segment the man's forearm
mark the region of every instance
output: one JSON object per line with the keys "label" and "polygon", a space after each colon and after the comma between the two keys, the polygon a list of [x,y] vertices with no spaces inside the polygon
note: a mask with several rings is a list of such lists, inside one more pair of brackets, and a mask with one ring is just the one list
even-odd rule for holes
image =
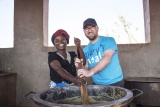
{"label": "man's forearm", "polygon": [[107,57],[103,57],[98,63],[98,64],[93,67],[93,68],[88,71],[93,75],[101,71],[109,64],[110,60],[111,59]]}

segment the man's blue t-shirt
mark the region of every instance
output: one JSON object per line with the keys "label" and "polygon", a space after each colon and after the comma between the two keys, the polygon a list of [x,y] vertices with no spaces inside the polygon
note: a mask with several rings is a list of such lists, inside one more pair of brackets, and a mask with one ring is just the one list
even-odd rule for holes
{"label": "man's blue t-shirt", "polygon": [[102,58],[104,54],[105,51],[108,50],[115,50],[115,52],[112,57],[111,61],[106,67],[106,68],[101,71],[97,73],[92,76],[93,82],[96,84],[107,85],[115,83],[122,80],[123,79],[123,75],[121,67],[119,61],[118,54],[118,50],[117,45],[114,39],[115,38],[110,37],[100,36],[98,40],[97,39],[96,43],[92,44],[89,43],[83,50],[86,58],[87,63],[88,61],[89,69],[90,69],[94,67]]}

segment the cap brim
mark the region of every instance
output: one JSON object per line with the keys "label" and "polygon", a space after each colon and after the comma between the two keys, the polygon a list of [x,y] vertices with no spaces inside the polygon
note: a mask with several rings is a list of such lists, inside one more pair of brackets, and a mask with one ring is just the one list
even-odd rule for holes
{"label": "cap brim", "polygon": [[92,23],[88,23],[84,25],[83,28],[83,29],[88,25],[92,25],[96,26],[96,25]]}

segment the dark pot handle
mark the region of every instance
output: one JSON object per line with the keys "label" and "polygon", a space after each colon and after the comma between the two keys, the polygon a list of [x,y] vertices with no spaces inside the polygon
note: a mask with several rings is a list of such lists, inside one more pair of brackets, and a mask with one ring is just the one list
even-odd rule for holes
{"label": "dark pot handle", "polygon": [[[24,98],[27,98],[29,100],[33,99],[33,93],[34,94],[35,94],[37,93],[32,91],[24,95]],[[32,94],[32,96],[29,97],[30,94]]]}
{"label": "dark pot handle", "polygon": [[142,91],[138,89],[131,89],[131,90],[133,93],[133,98],[135,98],[143,94],[143,91]]}

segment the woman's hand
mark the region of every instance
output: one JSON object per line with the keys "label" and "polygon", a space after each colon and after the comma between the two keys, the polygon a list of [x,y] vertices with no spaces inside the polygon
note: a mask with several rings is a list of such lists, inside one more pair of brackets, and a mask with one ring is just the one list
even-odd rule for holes
{"label": "woman's hand", "polygon": [[78,46],[78,49],[81,45],[81,40],[79,38],[75,38],[74,36],[74,42],[77,48]]}
{"label": "woman's hand", "polygon": [[87,83],[84,79],[77,77],[75,77],[72,82],[76,85],[79,86],[80,86]]}

